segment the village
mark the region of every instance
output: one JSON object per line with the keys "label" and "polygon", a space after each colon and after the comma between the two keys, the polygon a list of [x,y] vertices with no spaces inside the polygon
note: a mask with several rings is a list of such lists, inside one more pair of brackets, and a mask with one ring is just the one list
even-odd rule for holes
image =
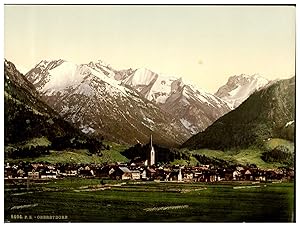
{"label": "village", "polygon": [[247,167],[237,166],[235,169],[231,168],[216,168],[211,165],[190,166],[168,165],[157,166],[153,165],[152,166],[138,165],[133,162],[129,164],[119,163],[102,165],[96,164],[60,164],[38,163],[31,163],[21,162],[18,164],[11,165],[7,162],[4,173],[6,179],[28,179],[32,180],[45,179],[56,179],[69,177],[80,178],[93,178],[119,180],[133,180],[156,181],[167,181],[190,182],[208,182],[231,181],[256,181],[265,182],[269,181],[294,180],[294,169],[280,168],[282,169],[262,169],[251,167]]}
{"label": "village", "polygon": [[22,162],[12,165],[8,162],[5,166],[4,175],[6,180],[13,179],[26,179],[30,180],[49,179],[54,179],[70,177],[87,178],[93,178],[119,180],[134,180],[155,181],[200,182],[240,181],[255,181],[264,182],[271,181],[294,180],[294,168],[260,169],[253,165],[247,166],[238,166],[221,168],[213,165],[183,166],[166,164],[158,165],[156,162],[156,153],[152,141],[152,134],[150,140],[150,146],[146,160],[134,159],[127,163],[95,164],[64,164],[36,163]]}

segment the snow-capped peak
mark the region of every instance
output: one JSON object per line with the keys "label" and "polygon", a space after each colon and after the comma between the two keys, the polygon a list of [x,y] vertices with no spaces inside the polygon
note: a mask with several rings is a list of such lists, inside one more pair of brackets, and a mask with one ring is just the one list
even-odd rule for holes
{"label": "snow-capped peak", "polygon": [[263,77],[258,74],[249,75],[243,74],[239,75],[236,75],[229,77],[228,81],[226,84],[219,88],[215,95],[227,102],[232,109],[236,108],[238,106],[244,101],[254,92],[266,86],[270,81]]}
{"label": "snow-capped peak", "polygon": [[141,69],[137,69],[135,73],[130,77],[126,80],[125,79],[124,83],[131,86],[135,86],[148,85],[154,80],[157,75],[157,74],[146,68],[139,68]]}
{"label": "snow-capped peak", "polygon": [[81,81],[82,77],[79,73],[77,73],[78,66],[76,64],[69,62],[63,62],[60,66],[49,70],[49,75],[50,73],[51,77],[48,83],[47,82],[43,88],[44,92],[45,91],[49,89],[53,89],[58,90],[65,88],[75,83],[77,83]]}
{"label": "snow-capped peak", "polygon": [[91,80],[94,78],[97,78],[106,83],[107,87],[107,91],[115,94],[117,93],[122,96],[127,95],[127,91],[125,87],[121,85],[121,81],[118,81],[110,77],[109,71],[108,74],[96,65],[100,63],[95,64],[92,62],[85,64],[77,64],[63,60],[57,60],[51,61],[43,60],[30,72],[28,73],[28,77],[33,83],[37,88],[40,91],[47,94],[51,94],[54,92],[65,91],[65,89],[77,87],[81,94],[89,95],[93,94],[90,87]]}

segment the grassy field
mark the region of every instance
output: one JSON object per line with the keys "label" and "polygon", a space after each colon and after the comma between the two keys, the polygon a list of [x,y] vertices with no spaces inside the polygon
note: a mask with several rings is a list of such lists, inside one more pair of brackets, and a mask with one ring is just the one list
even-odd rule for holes
{"label": "grassy field", "polygon": [[216,158],[224,160],[233,164],[242,164],[240,165],[255,164],[259,168],[274,168],[278,167],[283,166],[282,164],[278,163],[268,163],[262,160],[261,158],[263,151],[256,149],[245,149],[237,151],[223,151],[215,150],[203,149],[199,149],[201,150],[197,150],[191,151],[191,153],[204,155],[211,158]]}
{"label": "grassy field", "polygon": [[293,222],[294,198],[294,183],[282,183],[274,184],[270,183],[252,184],[248,182],[238,183],[227,182],[215,184],[196,183],[146,182],[119,182],[104,180],[105,185],[101,187],[99,179],[64,179],[51,181],[46,184],[30,184],[29,191],[24,188],[26,184],[5,185],[5,220],[11,222],[16,221],[23,222],[28,220],[19,220],[13,219],[14,215],[32,215],[34,221],[51,222],[56,220],[37,219],[44,215],[50,215],[67,216],[66,222],[245,222]]}
{"label": "grassy field", "polygon": [[[237,150],[222,151],[218,150],[202,149],[190,151],[193,154],[199,154],[204,155],[211,158],[216,158],[224,160],[234,164],[239,164],[244,165],[251,164],[255,164],[260,168],[276,168],[284,166],[283,164],[275,162],[271,163],[268,163],[262,160],[261,155],[267,150],[263,150],[256,148],[250,148],[248,149],[243,149],[236,151]],[[294,152],[294,143],[291,142],[286,140],[275,138],[265,142],[265,144],[266,148],[270,149],[274,149],[276,147],[280,145],[287,147],[290,152]]]}
{"label": "grassy field", "polygon": [[90,153],[87,149],[71,149],[60,151],[56,151],[50,150],[50,154],[34,158],[11,159],[7,159],[6,162],[16,162],[20,161],[37,162],[47,162],[55,164],[56,163],[76,163],[74,164],[81,163],[86,164],[93,163],[98,164],[109,163],[122,162],[126,162],[129,160],[121,153],[128,147],[124,145],[120,145],[115,143],[109,142],[104,144],[110,146],[110,150],[102,150],[102,156],[95,155]]}

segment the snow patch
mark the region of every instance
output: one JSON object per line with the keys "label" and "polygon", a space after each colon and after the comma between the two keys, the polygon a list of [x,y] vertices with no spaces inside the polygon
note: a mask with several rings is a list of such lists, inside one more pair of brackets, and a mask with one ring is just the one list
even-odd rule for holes
{"label": "snow patch", "polygon": [[[107,84],[105,86],[108,93],[113,96],[119,95],[124,96],[128,96],[127,91],[129,90],[121,85],[121,81],[116,81],[116,80],[105,75],[102,71],[98,71],[94,69],[87,65],[77,65],[73,63],[69,62],[64,62],[58,66],[60,67],[56,67],[48,71],[49,73],[49,80],[41,90],[45,92],[49,95],[52,95],[54,92],[61,91],[70,87],[77,88],[76,93],[85,95],[90,96],[94,95],[95,91],[92,88],[88,82],[94,77],[98,78]],[[88,75],[88,81],[86,78]]]}
{"label": "snow patch", "polygon": [[169,96],[167,95],[161,95],[163,96],[159,96],[156,100],[156,103],[162,103],[162,104],[166,102],[166,101]]}
{"label": "snow patch", "polygon": [[77,83],[81,81],[82,77],[77,71],[78,66],[75,64],[69,62],[65,62],[60,65],[60,66],[48,71],[50,75],[50,80],[47,82],[43,88],[43,91],[46,91],[50,89],[59,90],[63,89],[73,84]]}
{"label": "snow patch", "polygon": [[287,122],[285,126],[285,127],[289,127],[288,126],[293,124],[294,122],[294,120]]}
{"label": "snow patch", "polygon": [[89,85],[85,83],[81,83],[77,88],[77,89],[76,93],[88,96],[92,96],[96,93],[93,90]]}
{"label": "snow patch", "polygon": [[129,77],[125,83],[132,86],[145,85],[149,85],[150,83],[154,78],[157,74],[145,68],[140,68],[142,69],[138,69],[131,77]]}
{"label": "snow patch", "polygon": [[60,113],[62,115],[68,112],[69,111],[69,107],[67,106],[63,106],[63,108]]}
{"label": "snow patch", "polygon": [[153,120],[146,117],[144,117],[144,120],[151,124],[154,124],[154,121]]}
{"label": "snow patch", "polygon": [[94,133],[95,131],[96,130],[92,128],[86,125],[81,127],[82,128],[81,131],[86,134],[90,133]]}
{"label": "snow patch", "polygon": [[153,130],[153,126],[152,125],[148,125],[143,122],[141,122],[144,126],[152,130]]}
{"label": "snow patch", "polygon": [[[228,103],[229,106],[233,109],[237,107],[243,102],[254,92],[262,88],[268,84],[269,82],[268,80],[256,74],[251,76],[243,75],[237,77],[237,87],[234,89],[230,91],[228,96],[222,97],[223,100]],[[242,78],[246,79],[247,83],[245,84],[239,84]]]}
{"label": "snow patch", "polygon": [[192,124],[188,121],[182,118],[180,119],[181,123],[185,126],[183,127],[186,127],[188,130],[189,128]]}
{"label": "snow patch", "polygon": [[191,131],[192,134],[196,134],[197,133],[196,129],[190,122],[183,118],[181,118],[180,121],[185,128]]}

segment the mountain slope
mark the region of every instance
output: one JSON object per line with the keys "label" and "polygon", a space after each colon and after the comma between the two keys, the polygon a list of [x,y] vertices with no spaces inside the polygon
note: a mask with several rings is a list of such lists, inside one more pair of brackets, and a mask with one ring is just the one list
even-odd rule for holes
{"label": "mountain slope", "polygon": [[270,81],[262,77],[257,74],[250,76],[243,74],[239,75],[236,75],[231,77],[230,76],[227,83],[218,89],[218,91],[214,94],[218,97],[222,99],[227,102],[231,109],[235,109],[237,107],[248,98],[251,94],[257,90],[259,90],[264,87],[268,84],[270,83]]}
{"label": "mountain slope", "polygon": [[87,66],[100,71],[108,77],[117,81],[119,84],[135,91],[142,97],[158,105],[161,109],[177,119],[188,130],[189,136],[203,130],[221,116],[230,111],[228,104],[216,96],[205,92],[189,83],[185,82],[180,78],[156,73],[146,68],[119,70],[114,69],[109,65],[100,60],[97,62],[90,62]]}
{"label": "mountain slope", "polygon": [[147,143],[150,134],[152,134],[156,143],[167,146],[177,146],[189,137],[189,132],[181,123],[179,120],[166,113],[153,103],[142,97],[135,91],[129,87],[122,86],[121,81],[116,80],[115,77],[126,77],[128,72],[118,72],[117,76],[113,70],[99,63],[93,63],[77,65],[63,60],[56,61],[42,61],[34,68],[26,74],[27,79],[32,82],[40,93],[45,101],[54,109],[66,120],[73,123],[84,132],[90,134],[97,136],[103,135],[108,139],[116,142],[134,144],[138,142]]}
{"label": "mountain slope", "polygon": [[203,132],[192,137],[183,144],[182,147],[195,148],[227,149],[232,148],[242,148],[254,145],[260,145],[263,141],[272,137],[283,138],[291,140],[294,140],[295,99],[295,78],[279,81],[268,87],[254,93],[243,103],[239,107],[220,118]]}
{"label": "mountain slope", "polygon": [[227,104],[223,100],[200,89],[184,81],[180,78],[155,73],[148,69],[136,69],[132,74],[125,77],[121,77],[122,83],[133,88],[149,101],[152,101],[159,105],[163,110],[180,120],[181,124],[189,130],[190,134],[194,134],[205,129],[218,118],[228,112],[230,109]]}
{"label": "mountain slope", "polygon": [[21,74],[17,70],[13,64],[5,59],[4,66],[4,76],[5,88],[4,92],[5,110],[5,146],[13,146],[16,144],[26,143],[26,141],[39,140],[46,140],[51,146],[51,148],[60,148],[75,147],[80,144],[81,148],[93,149],[93,151],[102,149],[101,143],[88,137],[76,129],[67,122],[61,119],[61,117],[46,104],[40,100],[39,95],[32,84]]}

